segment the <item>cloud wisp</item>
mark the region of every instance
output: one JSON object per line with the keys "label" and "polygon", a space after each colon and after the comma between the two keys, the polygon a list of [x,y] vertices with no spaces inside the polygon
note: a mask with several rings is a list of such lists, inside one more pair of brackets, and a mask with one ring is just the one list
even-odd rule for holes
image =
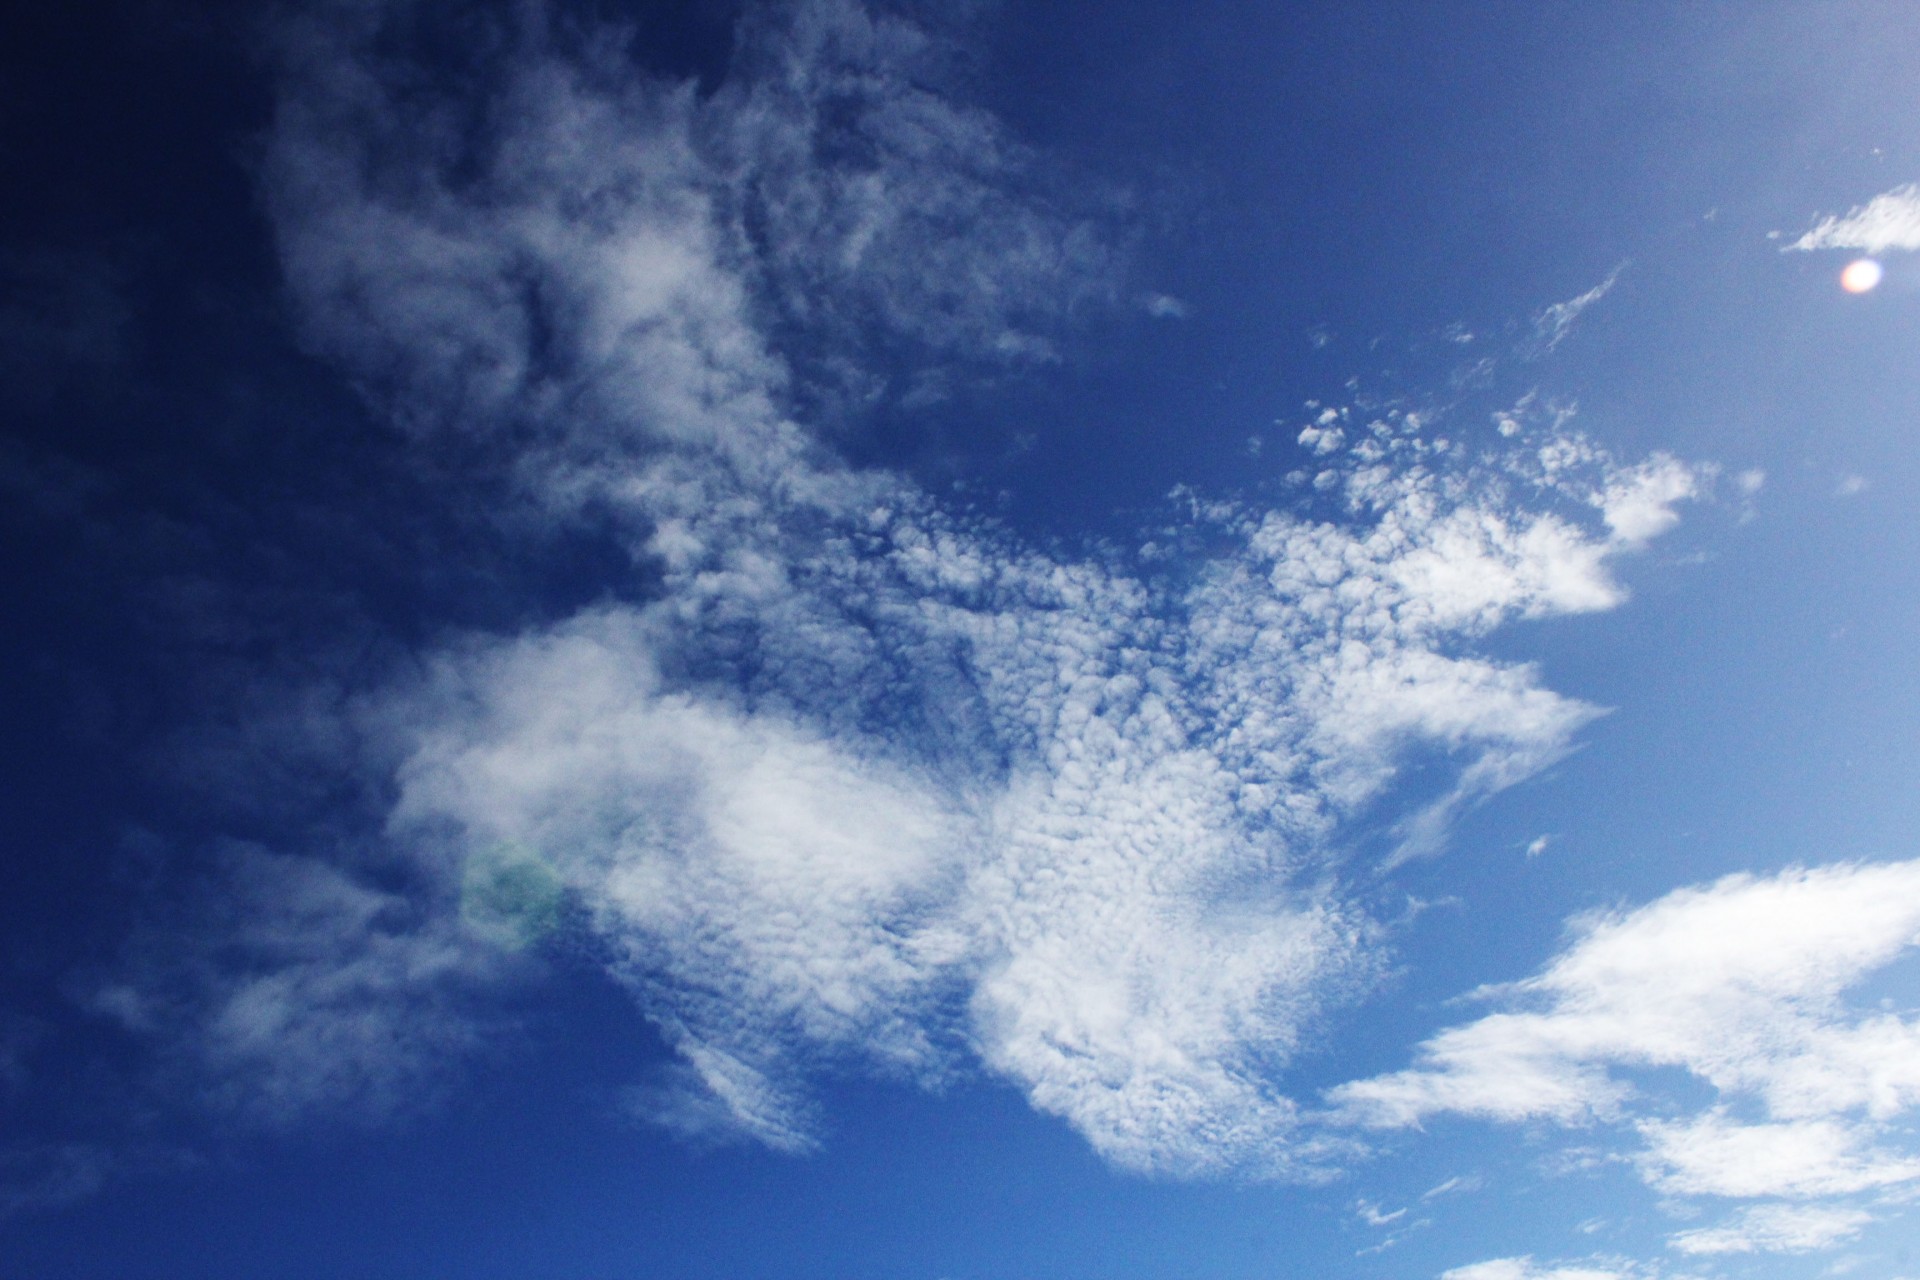
{"label": "cloud wisp", "polygon": [[1604,1258],[1573,1262],[1539,1263],[1531,1255],[1494,1259],[1450,1269],[1442,1274],[1441,1280],[1657,1280],[1657,1272],[1629,1260]]}
{"label": "cloud wisp", "polygon": [[1566,340],[1585,312],[1611,293],[1625,267],[1622,263],[1597,285],[1575,297],[1546,307],[1535,318],[1532,342],[1528,350],[1535,358],[1551,354]]}
{"label": "cloud wisp", "polygon": [[[1417,412],[1336,410],[1301,435],[1314,457],[1282,511],[1184,493],[1131,550],[1046,551],[892,473],[848,466],[804,410],[899,376],[888,351],[978,367],[1054,358],[1049,332],[1122,297],[1120,234],[1058,208],[993,121],[931,93],[911,71],[929,36],[846,1],[816,0],[751,16],[735,79],[710,95],[635,71],[615,37],[521,33],[483,103],[422,93],[359,8],[324,10],[293,30],[268,185],[290,288],[311,341],[422,442],[509,476],[539,529],[608,520],[637,564],[595,607],[505,633],[449,639],[421,656],[417,676],[357,693],[351,704],[396,766],[383,838],[429,887],[402,904],[315,870],[293,873],[278,906],[359,941],[207,977],[195,1032],[203,1060],[243,1064],[293,1112],[322,1096],[391,1089],[381,1019],[459,1030],[454,994],[564,900],[597,955],[679,1053],[679,1065],[633,1099],[668,1127],[803,1150],[818,1139],[806,1081],[822,1067],[929,1080],[980,1069],[1012,1083],[1117,1164],[1142,1171],[1312,1177],[1353,1143],[1307,1123],[1278,1082],[1323,1008],[1361,993],[1381,967],[1383,930],[1363,904],[1381,867],[1437,851],[1453,814],[1559,760],[1599,711],[1476,645],[1504,622],[1611,609],[1626,597],[1613,566],[1669,529],[1702,475],[1667,456],[1625,465],[1558,423],[1514,428],[1490,453],[1441,436]],[[300,1002],[365,1017],[363,1038],[307,1035]],[[489,891],[481,924],[458,905],[477,864]],[[1362,836],[1383,830],[1391,851],[1362,859]],[[115,996],[137,1023],[143,996]]]}
{"label": "cloud wisp", "polygon": [[1744,1209],[1723,1225],[1679,1232],[1669,1241],[1676,1250],[1691,1255],[1709,1255],[1765,1253],[1804,1253],[1827,1249],[1855,1238],[1874,1219],[1872,1214],[1855,1208],[1775,1204]]}

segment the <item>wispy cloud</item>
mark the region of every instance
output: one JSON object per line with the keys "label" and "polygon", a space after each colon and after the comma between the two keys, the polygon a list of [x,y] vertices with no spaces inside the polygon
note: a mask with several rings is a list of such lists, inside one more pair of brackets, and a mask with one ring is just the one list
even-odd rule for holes
{"label": "wispy cloud", "polygon": [[1850,249],[1876,255],[1891,250],[1920,250],[1920,184],[1909,183],[1881,194],[1843,215],[1827,215],[1797,239],[1784,247],[1784,251],[1809,251],[1829,249]]}
{"label": "wispy cloud", "polygon": [[1489,1260],[1451,1269],[1443,1273],[1439,1280],[1654,1280],[1658,1273],[1654,1270],[1624,1259],[1592,1259],[1575,1263],[1539,1263],[1529,1255]]}
{"label": "wispy cloud", "polygon": [[1859,1209],[1796,1205],[1764,1205],[1745,1209],[1724,1225],[1681,1232],[1671,1238],[1670,1246],[1683,1253],[1698,1255],[1766,1253],[1803,1253],[1826,1249],[1856,1237],[1873,1220],[1871,1214]]}
{"label": "wispy cloud", "polygon": [[1358,1217],[1369,1226],[1379,1227],[1391,1225],[1405,1218],[1407,1211],[1404,1207],[1390,1211],[1383,1210],[1380,1206],[1366,1199],[1360,1199],[1355,1206],[1355,1211]]}
{"label": "wispy cloud", "polygon": [[1575,297],[1546,307],[1535,317],[1533,339],[1529,354],[1537,357],[1552,353],[1568,337],[1583,314],[1612,290],[1624,269],[1624,264],[1615,269],[1599,284]]}
{"label": "wispy cloud", "polygon": [[459,927],[458,915],[432,893],[416,896],[374,887],[365,878],[315,857],[287,855],[236,843],[224,849],[198,900],[199,918],[157,920],[133,942],[133,962],[117,977],[94,988],[88,1000],[95,1012],[168,1045],[165,1074],[221,1112],[269,1128],[284,1128],[320,1114],[373,1122],[414,1111],[442,1092],[448,1064],[475,1052],[502,1017],[477,995],[496,993],[515,968],[513,957]]}
{"label": "wispy cloud", "polygon": [[59,1207],[94,1196],[126,1160],[122,1153],[102,1146],[86,1143],[0,1145],[0,1220],[25,1212]]}
{"label": "wispy cloud", "polygon": [[1485,1181],[1478,1175],[1457,1175],[1447,1179],[1421,1194],[1422,1201],[1431,1201],[1445,1196],[1474,1193],[1482,1189]]}

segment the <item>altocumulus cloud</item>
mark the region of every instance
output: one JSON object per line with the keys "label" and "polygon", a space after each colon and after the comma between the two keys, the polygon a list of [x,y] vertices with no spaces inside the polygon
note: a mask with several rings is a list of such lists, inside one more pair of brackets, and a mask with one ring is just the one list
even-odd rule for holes
{"label": "altocumulus cloud", "polygon": [[[1124,232],[1049,195],[1038,164],[990,120],[925,88],[932,36],[843,0],[819,0],[750,15],[732,80],[711,94],[635,71],[615,32],[561,37],[537,21],[505,42],[482,99],[443,93],[393,54],[384,7],[321,8],[285,30],[286,83],[267,178],[286,274],[309,339],[431,450],[449,441],[511,477],[537,525],[610,519],[636,559],[633,584],[578,615],[440,644],[406,677],[349,700],[392,785],[380,839],[407,858],[417,889],[373,891],[311,857],[236,852],[233,864],[262,917],[299,921],[292,954],[259,940],[241,974],[196,961],[199,994],[166,1022],[132,980],[101,995],[132,1024],[167,1025],[227,1093],[252,1087],[276,1113],[388,1096],[474,1036],[468,993],[520,969],[495,941],[525,927],[476,929],[458,906],[472,860],[551,878],[606,965],[678,1052],[681,1066],[632,1098],[671,1128],[804,1149],[818,1139],[807,1079],[824,1066],[930,1081],[981,1068],[1012,1083],[1123,1167],[1310,1177],[1358,1147],[1350,1129],[1309,1120],[1275,1082],[1322,1009],[1358,995],[1381,969],[1384,929],[1364,910],[1354,831],[1392,827],[1390,862],[1435,852],[1453,813],[1557,761],[1599,709],[1546,688],[1533,668],[1475,650],[1503,622],[1608,609],[1625,598],[1611,565],[1665,531],[1705,477],[1666,456],[1629,465],[1527,410],[1492,454],[1440,437],[1416,412],[1335,410],[1308,426],[1316,457],[1289,512],[1183,494],[1132,551],[1046,552],[888,472],[847,466],[803,409],[883,384],[888,350],[964,370],[1049,360],[1076,313],[1123,300]],[[1440,1067],[1343,1097],[1397,1123],[1455,1078]],[[1449,762],[1449,782],[1407,797],[1400,778],[1412,755]],[[1619,1104],[1596,1083],[1557,1112]],[[1652,1157],[1661,1177],[1690,1177],[1677,1154]]]}

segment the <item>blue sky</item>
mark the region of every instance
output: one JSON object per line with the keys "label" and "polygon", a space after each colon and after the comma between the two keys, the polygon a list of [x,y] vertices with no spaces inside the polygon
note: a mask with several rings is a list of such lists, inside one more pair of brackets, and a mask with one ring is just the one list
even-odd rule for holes
{"label": "blue sky", "polygon": [[13,192],[0,219],[6,632],[0,995],[0,1252],[13,1276],[1358,1277],[1518,1280],[1917,1275],[1920,887],[1913,343],[1920,278],[1920,131],[1907,98],[1920,37],[1898,4],[1489,6],[726,3],[476,5],[320,0],[8,19],[0,134]]}

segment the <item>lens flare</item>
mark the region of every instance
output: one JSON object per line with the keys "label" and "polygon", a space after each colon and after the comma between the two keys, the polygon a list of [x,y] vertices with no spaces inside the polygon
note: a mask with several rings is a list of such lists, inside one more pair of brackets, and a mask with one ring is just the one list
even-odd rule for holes
{"label": "lens flare", "polygon": [[1872,258],[1862,258],[1854,261],[1844,268],[1840,276],[1840,282],[1843,289],[1850,293],[1861,294],[1872,290],[1881,282],[1883,271],[1882,265]]}

